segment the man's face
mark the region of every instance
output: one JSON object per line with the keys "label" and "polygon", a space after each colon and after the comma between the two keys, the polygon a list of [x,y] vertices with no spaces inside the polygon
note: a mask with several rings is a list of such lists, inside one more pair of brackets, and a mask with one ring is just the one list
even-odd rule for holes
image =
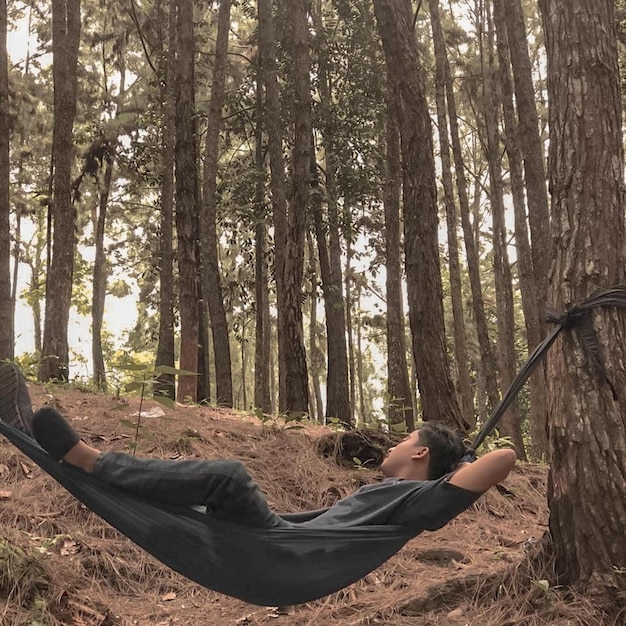
{"label": "man's face", "polygon": [[419,445],[419,431],[414,431],[406,436],[403,441],[390,449],[381,466],[383,473],[386,477],[393,477],[398,476],[403,477],[412,466],[424,453],[427,448]]}

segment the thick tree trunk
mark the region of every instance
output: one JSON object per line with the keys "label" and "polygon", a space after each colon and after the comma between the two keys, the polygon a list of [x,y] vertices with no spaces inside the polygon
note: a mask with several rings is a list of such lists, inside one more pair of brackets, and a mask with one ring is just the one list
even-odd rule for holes
{"label": "thick tree trunk", "polygon": [[44,328],[39,376],[42,381],[54,379],[66,381],[69,377],[68,325],[71,301],[74,255],[76,243],[76,210],[71,199],[71,171],[74,151],[73,128],[76,109],[77,65],[81,27],[80,0],[52,0],[53,24],[54,119],[52,152],[54,167],[52,221],[53,226],[51,258],[48,268],[46,287],[46,302]]}
{"label": "thick tree trunk", "polygon": [[304,255],[305,228],[310,186],[311,132],[311,104],[310,67],[308,51],[308,37],[307,14],[304,0],[290,0],[289,4],[292,22],[291,37],[291,49],[293,57],[292,69],[294,88],[294,134],[291,166],[293,187],[287,222],[286,254],[282,271],[284,301],[278,303],[278,310],[283,312],[284,345],[279,366],[279,373],[285,380],[285,395],[280,407],[281,412],[307,414],[309,405],[307,364],[305,351],[302,312],[302,290]]}
{"label": "thick tree trunk", "polygon": [[409,317],[413,341],[413,352],[424,419],[450,424],[466,430],[468,425],[461,416],[449,368],[445,339],[438,241],[438,226],[435,171],[431,123],[421,77],[422,71],[412,25],[413,19],[410,0],[374,0],[374,7],[387,62],[388,71],[398,93],[403,177],[405,262],[406,266]]}
{"label": "thick tree trunk", "polygon": [[[522,4],[520,0],[507,0],[503,13],[506,25],[511,64],[513,72],[518,118],[518,133],[520,148],[523,156],[529,221],[532,245],[531,249],[537,312],[536,316],[538,328],[529,330],[527,325],[529,350],[533,350],[541,340],[544,333],[545,308],[550,266],[550,225],[543,152],[536,103]],[[545,364],[533,376],[530,382],[531,404],[531,431],[534,455],[538,457],[547,453],[547,437],[545,385]]]}
{"label": "thick tree trunk", "polygon": [[[499,71],[498,82],[501,88],[504,126],[505,144],[509,166],[515,225],[515,240],[517,255],[517,267],[529,354],[541,341],[541,325],[538,314],[537,299],[537,289],[534,273],[527,225],[522,160],[518,137],[518,127],[514,107],[508,39],[504,15],[506,8],[503,0],[494,0],[494,19],[497,35],[497,46],[499,62]],[[530,419],[532,436],[531,457],[539,459],[545,452],[545,427],[543,437],[535,438],[533,425],[545,423],[546,392],[542,366],[529,380],[530,402]]]}
{"label": "thick tree trunk", "polygon": [[[549,158],[553,255],[549,301],[561,311],[601,288],[625,282],[626,267],[622,119],[622,109],[615,29],[614,3],[609,0],[577,0],[568,4],[555,0],[540,0],[545,29],[548,69],[550,147]],[[548,419],[552,461],[548,489],[550,527],[556,551],[556,569],[561,583],[605,583],[614,601],[616,589],[623,588],[623,569],[626,562],[626,499],[623,492],[626,465],[626,316],[623,311],[603,309],[593,313],[591,321],[599,343],[599,366],[582,348],[576,333],[567,333],[548,354]]]}
{"label": "thick tree trunk", "polygon": [[[307,201],[302,185],[308,194],[308,181],[310,124],[301,118],[306,115],[305,109],[309,110],[310,92],[302,93],[302,86],[298,80],[298,97],[303,97],[305,101],[298,104],[294,158],[293,176],[297,184],[291,208],[288,215],[285,187],[285,170],[282,145],[282,122],[280,112],[280,98],[277,76],[276,48],[271,3],[267,0],[258,0],[260,48],[263,59],[263,74],[266,93],[265,123],[268,134],[275,236],[275,270],[277,293],[279,367],[279,410],[283,413],[307,414],[308,408],[308,379],[303,338],[301,303],[301,291],[303,267],[304,232],[304,218]],[[295,6],[292,13],[298,34],[307,25],[302,23],[302,7]],[[298,53],[298,69],[304,71],[299,55],[306,52],[306,41],[302,51],[302,44],[299,40],[293,51]],[[304,128],[308,134],[303,138]],[[296,71],[296,77],[303,73]],[[305,68],[308,73],[308,61]]]}
{"label": "thick tree trunk", "polygon": [[[175,128],[176,118],[176,27],[177,19],[175,2],[170,2],[168,22],[168,46],[165,67],[164,108],[163,112],[164,122],[161,157],[162,161],[159,250],[160,254],[159,279],[160,283],[159,304],[159,325],[156,364],[174,368],[175,361],[174,324],[173,231],[174,211],[174,168],[176,132]],[[158,376],[159,382],[155,388],[155,392],[174,400],[175,395],[175,380],[173,375],[163,373]]]}
{"label": "thick tree trunk", "polygon": [[404,425],[408,432],[415,430],[415,421],[406,354],[406,347],[402,287],[400,207],[401,177],[400,138],[398,123],[398,112],[395,105],[396,99],[392,83],[388,79],[386,129],[385,187],[384,195],[386,288],[387,312],[386,326],[387,340],[387,391],[388,397],[387,418],[392,429],[394,425]]}
{"label": "thick tree trunk", "polygon": [[231,362],[229,332],[222,292],[218,252],[216,196],[219,138],[225,87],[225,72],[229,37],[231,0],[221,0],[219,8],[217,36],[206,137],[204,163],[203,200],[199,223],[200,227],[201,281],[203,298],[207,303],[210,314],[215,363],[216,401],[219,406],[232,407],[233,403]]}
{"label": "thick tree trunk", "polygon": [[[309,318],[309,371],[311,391],[310,396],[310,416],[312,420],[321,423],[325,423],[320,380],[323,367],[324,356],[318,345],[317,318],[318,294],[318,277],[315,248],[311,232],[306,232],[309,266],[308,274],[310,278]],[[313,208],[316,200],[314,196],[311,203]]]}
{"label": "thick tree trunk", "polygon": [[[175,172],[176,176],[176,220],[178,247],[180,324],[181,328],[180,369],[196,373],[198,369],[198,325],[196,263],[197,216],[196,193],[196,142],[194,136],[194,50],[193,23],[193,0],[179,0],[178,5],[177,64],[178,93],[176,116]],[[178,402],[189,400],[195,402],[197,398],[197,383],[195,376],[179,376],[177,395]]]}
{"label": "thick tree trunk", "polygon": [[457,209],[454,196],[447,117],[446,112],[445,89],[449,78],[448,74],[449,70],[446,53],[445,43],[439,15],[439,0],[430,0],[429,4],[435,54],[435,93],[442,174],[442,182],[445,200],[451,300],[453,315],[455,359],[458,379],[457,388],[462,413],[466,421],[473,427],[475,423],[473,395],[469,371],[469,358],[465,330],[461,273],[460,269],[457,231],[458,227]]}
{"label": "thick tree trunk", "polygon": [[13,359],[14,355],[14,326],[13,303],[11,285],[10,261],[11,251],[9,193],[9,94],[7,43],[7,11],[6,0],[0,0],[0,360]]}

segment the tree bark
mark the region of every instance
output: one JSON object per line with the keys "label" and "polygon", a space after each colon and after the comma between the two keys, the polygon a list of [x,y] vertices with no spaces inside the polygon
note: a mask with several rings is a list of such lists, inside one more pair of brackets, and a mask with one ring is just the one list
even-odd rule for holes
{"label": "tree bark", "polygon": [[[549,300],[560,312],[601,288],[625,282],[626,234],[624,203],[622,109],[615,28],[614,2],[607,0],[577,0],[568,4],[555,0],[539,0],[544,22],[547,51],[550,143],[549,158],[553,255]],[[623,587],[623,568],[626,563],[626,500],[623,487],[626,470],[626,319],[623,312],[605,308],[590,315],[599,345],[599,365],[589,358],[575,333],[567,333],[548,354],[548,411],[549,439],[552,455],[548,489],[550,527],[556,552],[556,570],[560,583],[601,583],[615,602],[615,590]]]}
{"label": "tree bark", "polygon": [[[181,328],[180,369],[196,373],[198,369],[198,325],[196,263],[197,218],[196,189],[196,143],[194,135],[194,48],[193,25],[193,0],[179,0],[178,7],[177,62],[178,91],[176,117],[175,169],[176,186],[176,221],[178,245],[179,293],[180,324]],[[195,376],[179,376],[177,398],[179,402],[190,400],[195,402],[197,398],[197,386]]]}
{"label": "tree bark", "polygon": [[45,316],[39,377],[43,381],[54,379],[65,381],[69,380],[69,361],[68,328],[72,289],[74,256],[76,244],[76,210],[71,197],[71,171],[74,151],[73,128],[76,111],[77,70],[81,25],[80,0],[52,0],[54,103],[54,120],[52,150],[54,169],[53,179],[52,236],[51,261],[48,265]]}
{"label": "tree bark", "polygon": [[400,137],[398,122],[398,113],[395,103],[397,99],[392,83],[388,80],[386,131],[385,187],[384,194],[386,290],[387,310],[386,328],[387,338],[387,393],[388,397],[387,418],[392,429],[394,425],[404,425],[408,433],[415,430],[415,421],[406,354],[406,349],[402,286],[400,205],[401,179]]}
{"label": "tree bark", "polygon": [[[325,37],[320,36],[318,48],[319,94],[320,99],[319,111],[324,159],[325,181],[325,195],[319,185],[316,156],[312,154],[311,169],[312,183],[319,197],[314,197],[313,201],[320,212],[315,216],[315,224],[326,317],[328,366],[327,373],[327,393],[326,416],[339,419],[341,423],[350,426],[350,405],[345,302],[343,288],[341,239],[336,180],[337,162],[334,134],[330,128],[336,114],[333,99],[327,45]],[[314,27],[318,33],[324,33],[321,3],[317,2],[313,17]],[[326,200],[328,217],[326,227],[323,226],[322,205],[322,195]],[[312,138],[312,151],[316,147]]]}
{"label": "tree bark", "polygon": [[[159,319],[156,364],[174,368],[175,361],[174,320],[173,236],[174,208],[174,170],[176,131],[176,82],[175,78],[176,66],[176,35],[177,29],[176,2],[170,2],[168,21],[168,44],[165,63],[163,96],[164,104],[162,113],[164,120],[162,135],[162,149],[161,153],[162,167],[159,248],[160,257],[159,276],[160,287],[159,298]],[[155,387],[155,393],[174,399],[175,395],[175,376],[161,372],[158,376],[158,383]]]}
{"label": "tree bark", "polygon": [[277,292],[279,367],[279,412],[305,415],[308,410],[308,378],[303,338],[301,302],[301,290],[303,270],[304,234],[304,218],[307,206],[310,128],[310,94],[308,87],[308,58],[306,54],[306,25],[303,8],[298,0],[294,0],[292,14],[294,18],[294,57],[296,84],[296,134],[294,138],[294,150],[293,177],[295,181],[293,203],[288,212],[285,187],[285,170],[282,145],[282,127],[273,17],[271,11],[271,3],[267,0],[258,0],[260,48],[263,59],[263,73],[266,96],[265,125],[268,133],[275,240],[275,272]]}
{"label": "tree bark", "polygon": [[438,243],[438,224],[434,157],[430,117],[422,82],[422,71],[412,25],[413,19],[410,0],[375,1],[374,6],[390,77],[398,91],[403,180],[404,239],[410,326],[413,340],[413,352],[424,419],[455,425],[465,432],[468,426],[461,416],[449,368],[445,339]]}
{"label": "tree bark", "polygon": [[455,358],[458,380],[457,388],[461,410],[466,421],[473,427],[475,423],[473,396],[469,371],[469,358],[465,330],[465,323],[463,307],[462,282],[460,269],[457,232],[458,226],[458,216],[454,196],[446,106],[445,90],[449,77],[449,68],[447,60],[445,44],[439,13],[439,0],[430,0],[429,5],[435,55],[435,96],[437,112],[437,121],[446,217],[451,299],[453,316]]}
{"label": "tree bark", "polygon": [[9,162],[9,93],[7,39],[7,11],[6,0],[0,0],[0,360],[13,359],[14,355],[14,322],[10,267],[11,247],[10,227]]}
{"label": "tree bark", "polygon": [[232,377],[229,332],[221,286],[221,270],[219,266],[216,205],[216,195],[220,129],[225,87],[225,74],[228,46],[231,0],[221,0],[219,7],[217,38],[213,70],[207,128],[205,143],[203,192],[203,203],[199,221],[200,227],[201,280],[203,299],[207,302],[210,316],[215,360],[216,401],[219,406],[233,407]]}
{"label": "tree bark", "polygon": [[[102,332],[108,272],[108,265],[104,250],[104,243],[107,209],[111,186],[114,166],[114,154],[108,151],[105,160],[105,169],[104,176],[100,189],[95,228],[95,252],[92,293],[92,345],[93,379],[96,388],[103,391],[107,390],[106,374],[102,344]],[[112,146],[108,150],[115,150]]]}
{"label": "tree bark", "polygon": [[266,252],[267,230],[266,226],[267,218],[264,193],[265,167],[264,163],[262,121],[263,109],[262,86],[262,56],[260,52],[257,56],[256,91],[255,148],[255,166],[257,175],[255,197],[255,211],[256,215],[255,232],[255,372],[254,399],[255,407],[259,407],[266,414],[271,412],[270,372],[270,324],[269,291]]}

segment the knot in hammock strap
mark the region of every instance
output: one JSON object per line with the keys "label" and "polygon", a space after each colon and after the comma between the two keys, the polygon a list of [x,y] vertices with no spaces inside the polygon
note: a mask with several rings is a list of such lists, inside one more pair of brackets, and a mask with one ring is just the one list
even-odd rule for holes
{"label": "knot in hammock strap", "polygon": [[475,451],[494,428],[501,417],[512,403],[523,386],[563,329],[574,329],[579,337],[585,351],[611,389],[615,398],[616,392],[604,369],[600,356],[600,346],[592,326],[591,310],[598,307],[609,307],[626,308],[626,285],[619,285],[600,291],[585,299],[582,303],[568,307],[567,312],[559,313],[556,309],[548,308],[546,314],[546,319],[548,323],[556,324],[556,328],[537,346],[527,360],[494,410],[477,435],[470,450]]}

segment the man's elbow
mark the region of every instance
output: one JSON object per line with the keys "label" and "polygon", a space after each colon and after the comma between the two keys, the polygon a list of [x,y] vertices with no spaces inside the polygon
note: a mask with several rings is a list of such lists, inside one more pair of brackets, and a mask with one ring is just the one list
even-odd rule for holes
{"label": "man's elbow", "polygon": [[492,454],[496,455],[495,463],[496,467],[494,473],[497,474],[496,482],[500,482],[507,478],[507,477],[515,465],[516,461],[516,454],[515,450],[508,448],[495,451]]}

